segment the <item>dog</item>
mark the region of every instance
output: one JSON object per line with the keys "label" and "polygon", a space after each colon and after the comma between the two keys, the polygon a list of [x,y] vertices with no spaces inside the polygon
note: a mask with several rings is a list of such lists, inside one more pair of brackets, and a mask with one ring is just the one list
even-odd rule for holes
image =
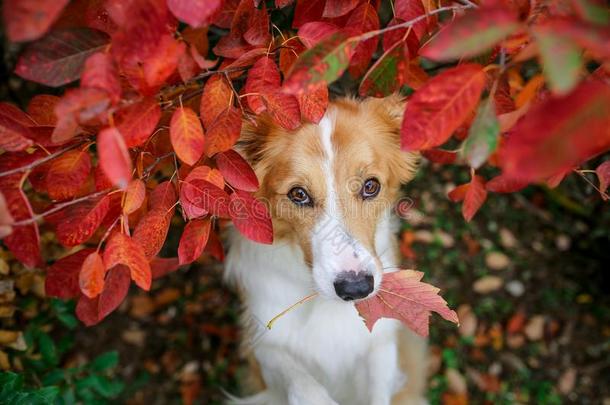
{"label": "dog", "polygon": [[[255,124],[244,124],[237,149],[252,165],[261,183],[257,196],[268,205],[273,224],[274,244],[264,245],[249,241],[235,232],[230,232],[230,247],[226,262],[226,280],[237,287],[243,300],[244,350],[250,361],[250,384],[254,394],[235,403],[283,405],[356,405],[425,404],[426,372],[426,341],[408,330],[394,319],[382,319],[369,331],[353,305],[377,292],[385,272],[397,271],[400,262],[396,234],[399,224],[393,208],[399,198],[401,185],[413,179],[419,155],[400,151],[399,134],[405,103],[398,95],[382,98],[341,98],[331,102],[319,124],[306,124],[291,132],[275,125],[269,117],[260,116]],[[270,330],[264,325],[283,310],[314,292],[318,295],[280,317]]]}

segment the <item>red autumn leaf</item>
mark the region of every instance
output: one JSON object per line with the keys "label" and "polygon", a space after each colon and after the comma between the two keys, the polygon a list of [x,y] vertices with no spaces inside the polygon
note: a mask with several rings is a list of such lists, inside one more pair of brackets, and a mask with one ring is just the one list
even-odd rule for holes
{"label": "red autumn leaf", "polygon": [[210,125],[216,120],[218,116],[232,106],[233,93],[231,88],[224,77],[220,75],[215,75],[208,80],[204,86],[200,107],[200,113],[201,119],[206,129],[209,129]]}
{"label": "red autumn leaf", "polygon": [[87,256],[83,262],[79,277],[79,283],[80,289],[84,295],[90,298],[94,298],[100,294],[104,287],[104,278],[106,271],[101,255],[96,250]]}
{"label": "red autumn leaf", "polygon": [[150,264],[153,280],[161,277],[171,272],[176,271],[180,267],[178,258],[175,257],[171,258],[165,258],[155,257],[150,260]]}
{"label": "red autumn leaf", "polygon": [[514,192],[519,191],[527,186],[527,182],[523,182],[518,180],[507,178],[502,175],[500,175],[493,178],[484,184],[487,191],[499,193],[510,193]]}
{"label": "red autumn leaf", "polygon": [[132,238],[133,241],[140,246],[145,256],[149,259],[157,255],[163,246],[170,226],[170,220],[165,209],[159,208],[160,209],[151,210],[141,218],[133,233]]}
{"label": "red autumn leaf", "polygon": [[475,108],[485,85],[486,78],[481,66],[473,64],[465,64],[460,66],[448,69],[431,79],[412,96],[406,106],[401,132],[401,148],[406,151],[412,151],[432,148],[443,144],[464,121]]}
{"label": "red autumn leaf", "polygon": [[599,188],[602,193],[605,193],[610,183],[610,161],[605,161],[598,166],[595,171],[599,181]]}
{"label": "red autumn leaf", "polygon": [[187,82],[197,74],[200,70],[198,66],[190,52],[193,48],[189,46],[189,51],[182,54],[178,62],[177,70],[183,82]]}
{"label": "red autumn leaf", "polygon": [[319,21],[322,17],[323,11],[325,6],[326,0],[297,0],[297,2],[294,13],[294,18],[292,24],[293,28],[299,28],[306,23],[312,21]]}
{"label": "red autumn leaf", "polygon": [[103,49],[109,42],[108,35],[100,31],[87,28],[70,28],[52,32],[40,40],[29,45],[19,59],[14,72],[22,78],[53,87],[58,87],[76,80],[79,78],[85,62],[89,56]]}
{"label": "red autumn leaf", "polygon": [[455,202],[459,202],[463,200],[464,200],[465,197],[468,190],[470,186],[470,183],[466,183],[458,186],[453,189],[448,193],[448,197],[451,201]]}
{"label": "red autumn leaf", "polygon": [[453,21],[443,28],[435,38],[421,49],[420,54],[427,58],[440,61],[462,58],[470,58],[488,50],[517,30],[520,26],[516,16],[512,11],[502,8],[487,8],[483,7],[469,12]]}
{"label": "red autumn leaf", "polygon": [[104,128],[98,135],[97,142],[97,149],[101,167],[107,177],[113,184],[122,189],[126,188],[132,176],[132,164],[130,156],[124,141],[118,130],[114,127]]}
{"label": "red autumn leaf", "polygon": [[180,202],[186,214],[189,219],[200,217],[209,213],[213,215],[225,218],[229,218],[229,197],[224,190],[207,181],[195,178],[189,182],[183,183],[180,192]]}
{"label": "red autumn leaf", "polygon": [[15,120],[0,113],[0,148],[10,152],[20,151],[26,149],[32,145],[33,145],[31,132],[28,127],[24,126]]}
{"label": "red autumn leaf", "polygon": [[72,150],[63,154],[51,162],[45,177],[46,189],[50,197],[55,200],[64,200],[76,196],[89,176],[91,169],[91,160],[89,154],[80,150]]}
{"label": "red autumn leaf", "polygon": [[207,129],[206,137],[205,154],[210,157],[218,153],[231,149],[239,138],[241,132],[242,120],[242,115],[240,110],[236,107],[232,107],[221,113],[213,123]]}
{"label": "red autumn leaf", "polygon": [[270,244],[273,242],[273,232],[271,219],[269,213],[265,204],[259,201],[248,193],[237,190],[230,197],[230,208],[229,212],[234,225],[240,233],[249,239],[259,243]]}
{"label": "red autumn leaf", "polygon": [[455,152],[438,149],[430,149],[428,150],[422,151],[422,156],[434,163],[445,164],[451,164],[455,162],[457,158],[457,153]]}
{"label": "red autumn leaf", "polygon": [[173,213],[173,208],[178,198],[173,184],[171,181],[166,181],[157,185],[152,191],[149,195],[148,204],[150,210],[161,209],[165,210],[166,213]]}
{"label": "red autumn leaf", "polygon": [[57,122],[57,118],[55,115],[55,107],[60,99],[59,97],[46,94],[40,94],[33,97],[28,104],[27,111],[30,117],[40,126],[55,126]]}
{"label": "red autumn leaf", "polygon": [[487,197],[487,192],[485,188],[485,180],[481,176],[475,175],[471,181],[465,195],[462,207],[462,213],[466,221],[469,222],[484,203]]}
{"label": "red autumn leaf", "polygon": [[168,0],[167,3],[170,10],[178,19],[194,27],[198,27],[210,24],[210,22],[220,10],[223,2],[222,0],[207,0],[203,1],[181,0]]}
{"label": "red autumn leaf", "polygon": [[18,1],[8,1],[3,4],[3,19],[9,39],[14,42],[27,41],[31,41],[37,39],[46,33],[53,23],[60,15],[65,6],[68,4],[69,0],[46,1],[42,0],[20,0]]}
{"label": "red autumn leaf", "polygon": [[[346,30],[352,31],[356,34],[360,34],[379,29],[379,18],[375,8],[367,2],[362,4],[351,13],[345,27]],[[365,73],[379,42],[379,37],[376,36],[367,40],[360,42],[355,49],[348,69],[350,74],[354,77],[360,77]]]}
{"label": "red autumn leaf", "polygon": [[110,238],[106,245],[103,257],[104,265],[109,270],[115,266],[121,264],[129,267],[131,279],[141,288],[148,291],[150,288],[152,278],[149,263],[141,247],[128,236],[119,232],[115,232]]}
{"label": "red autumn leaf", "polygon": [[570,93],[560,97],[551,97],[531,108],[526,114],[512,129],[499,151],[500,165],[503,171],[503,176],[525,182],[542,181],[560,172],[567,171],[598,154],[610,149],[610,115],[607,110],[610,103],[610,87],[603,82],[592,81],[583,83]]}
{"label": "red autumn leaf", "polygon": [[121,86],[117,69],[110,55],[106,53],[99,52],[89,56],[85,62],[83,71],[81,77],[81,87],[97,88],[106,91],[114,105],[121,99]]}
{"label": "red autumn leaf", "polygon": [[271,40],[269,16],[264,2],[262,6],[259,10],[255,8],[252,12],[247,31],[243,34],[243,38],[252,46],[266,46]]}
{"label": "red autumn leaf", "polygon": [[130,284],[130,273],[128,268],[122,265],[118,265],[108,271],[103,290],[100,295],[92,299],[82,295],[79,300],[76,307],[76,316],[87,326],[91,326],[98,323],[117,308],[123,301],[127,295]]}
{"label": "red autumn leaf", "polygon": [[21,125],[25,127],[29,127],[36,124],[32,117],[24,112],[19,108],[12,104],[5,102],[0,102],[0,116],[3,116],[17,122]]}
{"label": "red autumn leaf", "polygon": [[215,232],[211,231],[209,237],[208,242],[206,246],[204,251],[210,254],[214,258],[220,262],[223,262],[225,256],[223,247],[219,237],[217,236]]}
{"label": "red autumn leaf", "polygon": [[139,209],[144,201],[146,194],[146,187],[144,182],[140,179],[135,179],[130,182],[125,191],[125,195],[123,203],[123,212],[126,214],[131,214]]}
{"label": "red autumn leaf", "polygon": [[246,99],[249,107],[258,115],[265,110],[265,105],[262,98],[262,94],[265,94],[277,92],[280,87],[281,83],[280,73],[274,61],[270,58],[266,56],[259,59],[248,72],[248,76],[245,85],[245,91],[248,95]]}
{"label": "red autumn leaf", "polygon": [[[40,248],[40,238],[37,222],[25,225],[14,226],[11,234],[4,238],[3,242],[13,254],[15,258],[29,268],[36,267],[42,263]],[[16,222],[20,221],[29,220],[33,217],[33,212],[29,201],[21,188],[2,188],[8,211]]]}
{"label": "red autumn leaf", "polygon": [[431,312],[435,312],[450,322],[458,323],[459,321],[456,313],[448,307],[446,301],[438,295],[439,289],[429,284],[421,282],[424,273],[412,270],[403,270],[384,274],[382,283],[376,295],[363,301],[357,302],[356,307],[359,313],[364,319],[368,328],[371,332],[377,320],[381,318],[393,318],[399,320],[416,333],[422,336],[428,336],[429,330],[429,317]]}
{"label": "red autumn leaf", "polygon": [[[410,21],[421,16],[426,14],[426,10],[423,5],[421,0],[396,0],[394,4],[394,9],[396,18],[403,21]],[[422,39],[428,31],[428,27],[433,22],[435,22],[435,16],[428,16],[427,18],[417,22],[412,27],[412,29],[418,39]]]}
{"label": "red autumn leaf", "polygon": [[47,296],[55,297],[65,299],[73,298],[80,295],[79,276],[83,263],[88,256],[96,250],[94,249],[86,248],[57,260],[47,270],[45,281],[45,292]]}
{"label": "red autumn leaf", "polygon": [[303,43],[296,36],[285,41],[284,46],[280,50],[279,63],[279,67],[284,76],[286,76],[298,58],[301,53],[306,49]]}
{"label": "red autumn leaf", "polygon": [[[226,66],[226,69],[234,69],[239,68],[248,67],[252,65],[260,59],[260,58],[269,54],[269,51],[267,47],[260,47],[248,51],[242,54],[236,59]],[[239,74],[239,72],[235,74]]]}
{"label": "red autumn leaf", "polygon": [[334,18],[342,16],[348,13],[352,10],[359,4],[359,0],[326,0],[323,12],[323,17],[328,18]]}
{"label": "red autumn leaf", "polygon": [[302,117],[307,120],[313,123],[319,123],[326,111],[329,101],[329,96],[327,84],[323,82],[314,86],[307,92],[302,92],[297,95],[297,99]]}
{"label": "red autumn leaf", "polygon": [[295,96],[289,94],[285,94],[278,90],[277,92],[266,94],[262,97],[267,111],[274,121],[276,123],[282,127],[289,130],[293,130],[299,127],[301,123],[301,114],[298,102]]}
{"label": "red autumn leaf", "polygon": [[202,253],[207,243],[210,232],[211,223],[209,219],[203,219],[199,220],[195,219],[187,223],[181,236],[178,249],[179,263],[181,265],[187,264],[195,261]]}
{"label": "red autumn leaf", "polygon": [[110,209],[110,199],[107,195],[97,200],[91,200],[73,205],[61,211],[61,216],[56,229],[56,237],[61,244],[67,247],[76,246],[87,241],[99,227],[106,216]]}
{"label": "red autumn leaf", "polygon": [[334,24],[322,21],[312,21],[314,22],[309,22],[300,27],[298,33],[298,37],[304,45],[308,48],[310,48],[316,45],[321,41],[333,34],[341,30]]}
{"label": "red autumn leaf", "polygon": [[147,98],[135,104],[129,106],[119,111],[116,117],[116,126],[125,141],[126,146],[130,148],[142,145],[147,141],[155,129],[161,117],[161,110],[157,101],[153,98]]}
{"label": "red autumn leaf", "polygon": [[68,90],[59,101],[55,107],[55,114],[59,119],[53,131],[51,139],[53,142],[59,144],[69,140],[77,134],[79,124],[99,123],[100,118],[107,118],[107,110],[110,105],[110,100],[106,92],[102,90],[94,88],[78,88]]}
{"label": "red autumn leaf", "polygon": [[241,190],[254,192],[258,189],[259,183],[256,175],[246,160],[237,152],[233,150],[229,150],[216,155],[216,162],[225,180],[232,186]]}
{"label": "red autumn leaf", "polygon": [[200,158],[204,151],[205,139],[202,127],[198,117],[194,111],[187,107],[179,107],[174,112],[170,124],[170,137],[172,145],[178,157],[187,164],[194,165]]}
{"label": "red autumn leaf", "polygon": [[[386,52],[398,43],[403,47],[404,52],[408,52],[409,55],[416,55],[419,49],[420,41],[413,28],[397,28],[384,33],[382,40],[382,49]],[[403,21],[395,18],[388,23],[387,27],[391,27],[399,24]],[[420,23],[414,25],[416,26]]]}

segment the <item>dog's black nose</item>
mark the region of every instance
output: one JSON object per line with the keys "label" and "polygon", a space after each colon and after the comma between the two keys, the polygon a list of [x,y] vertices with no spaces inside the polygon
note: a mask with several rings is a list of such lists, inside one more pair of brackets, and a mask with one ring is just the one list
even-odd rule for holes
{"label": "dog's black nose", "polygon": [[361,272],[357,273],[353,271],[339,273],[334,283],[334,286],[337,296],[346,301],[349,301],[366,297],[374,290],[374,280],[372,275],[363,273]]}

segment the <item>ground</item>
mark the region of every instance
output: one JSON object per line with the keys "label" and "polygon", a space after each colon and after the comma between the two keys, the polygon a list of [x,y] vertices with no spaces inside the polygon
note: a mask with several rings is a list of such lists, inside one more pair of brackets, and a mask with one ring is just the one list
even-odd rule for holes
{"label": "ground", "polygon": [[[607,206],[579,176],[573,174],[556,191],[536,186],[512,195],[492,195],[471,223],[466,223],[461,216],[460,206],[446,199],[446,192],[464,173],[440,166],[424,164],[416,180],[406,187],[405,194],[413,202],[400,235],[406,267],[426,272],[425,280],[441,288],[442,294],[460,315],[461,325],[457,327],[435,316],[431,323],[431,356],[429,396],[431,403],[459,404],[472,403],[572,403],[587,404],[610,403],[610,387],[603,381],[610,381],[610,297],[605,290],[609,284],[607,269],[610,216]],[[99,354],[117,349],[119,356],[118,365],[111,374],[115,380],[126,382],[118,402],[137,404],[220,404],[225,392],[239,393],[243,364],[237,351],[239,302],[235,294],[222,285],[222,265],[208,257],[189,268],[181,270],[155,283],[150,295],[132,288],[130,295],[120,309],[97,326],[89,328],[79,326],[70,331],[57,321],[48,321],[45,330],[57,341],[70,334],[74,344],[60,357],[58,368],[84,364]],[[22,309],[30,301],[18,294]]]}

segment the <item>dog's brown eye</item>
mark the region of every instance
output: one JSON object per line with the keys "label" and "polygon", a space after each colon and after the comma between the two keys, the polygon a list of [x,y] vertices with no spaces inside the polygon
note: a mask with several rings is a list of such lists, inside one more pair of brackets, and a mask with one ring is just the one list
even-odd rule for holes
{"label": "dog's brown eye", "polygon": [[381,188],[379,181],[375,178],[370,178],[365,181],[361,190],[361,195],[363,199],[368,199],[376,197],[379,193]]}
{"label": "dog's brown eye", "polygon": [[309,206],[313,205],[313,201],[307,192],[303,188],[299,187],[294,187],[289,191],[287,195],[290,200],[294,203],[299,206]]}

